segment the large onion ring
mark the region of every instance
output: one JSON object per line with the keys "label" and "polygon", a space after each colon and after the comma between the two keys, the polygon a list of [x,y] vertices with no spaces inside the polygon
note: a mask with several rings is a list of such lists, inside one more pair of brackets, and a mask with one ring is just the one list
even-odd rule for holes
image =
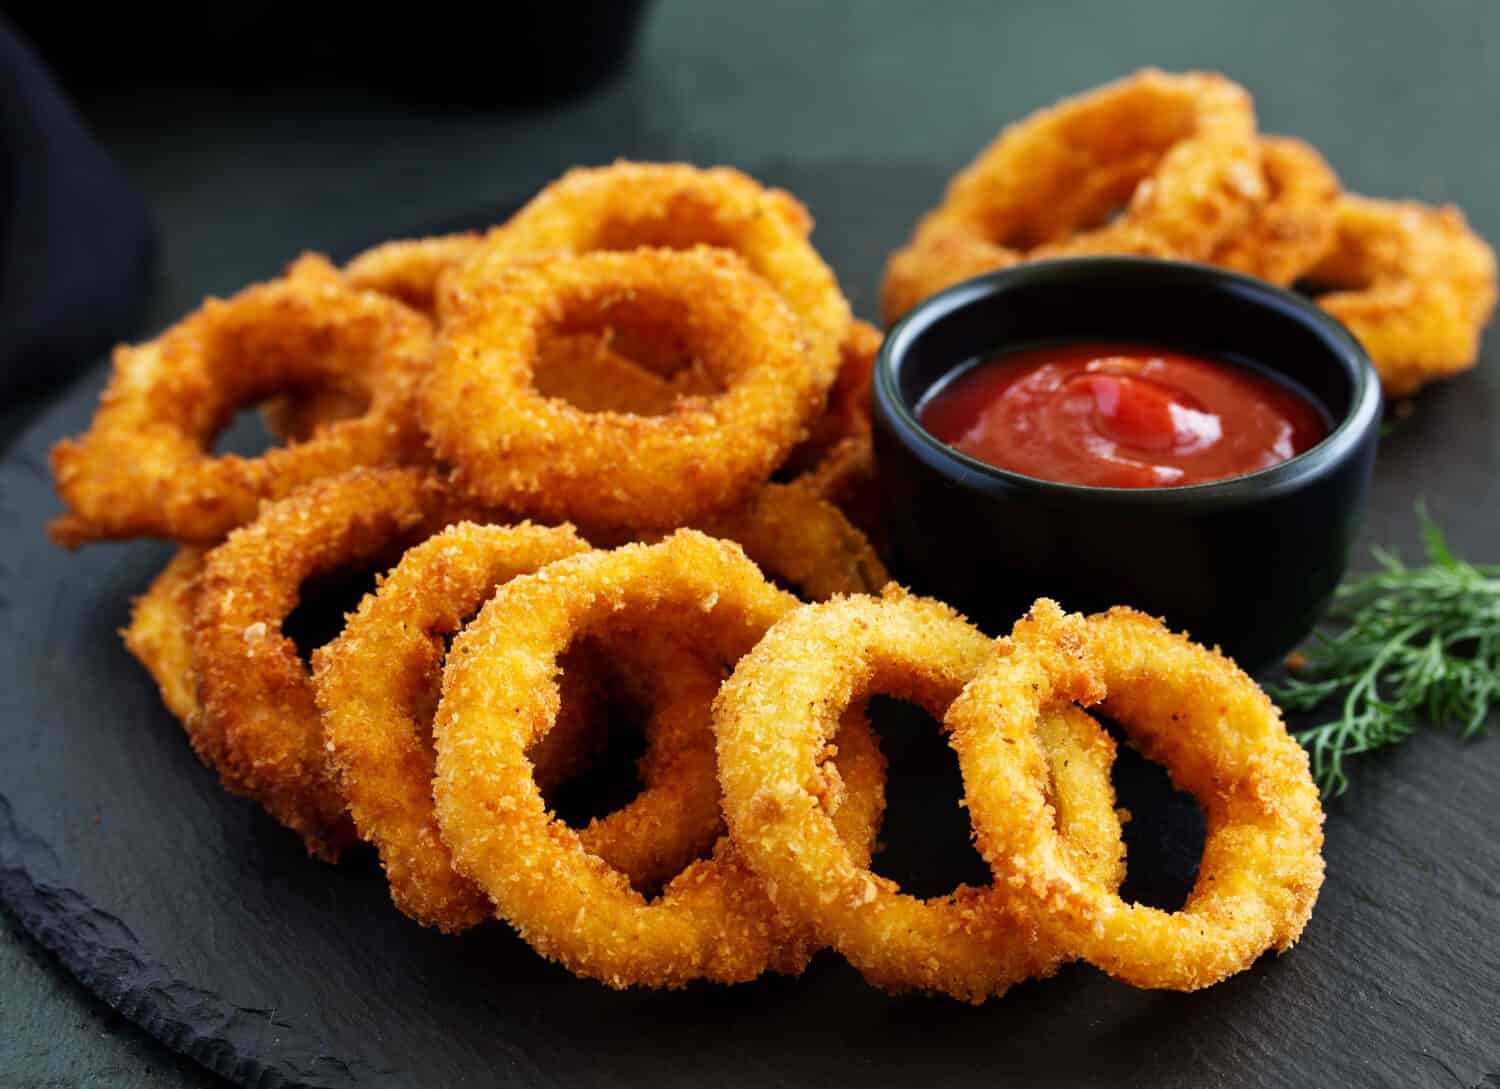
{"label": "large onion ring", "polygon": [[[586,850],[578,835],[550,817],[523,758],[526,747],[548,728],[557,706],[556,657],[571,641],[602,626],[645,617],[670,636],[732,663],[797,602],[768,583],[736,547],[692,531],[681,531],[661,542],[581,555],[506,584],[453,644],[434,730],[438,772],[434,790],[440,826],[459,867],[492,895],[498,909],[538,951],[582,975],[619,987],[635,984],[673,987],[698,978],[729,982],[752,978],[770,967],[795,971],[801,957],[787,958],[787,942],[796,935],[776,914],[763,888],[724,840],[711,858],[692,864],[648,904],[621,873]],[[883,776],[878,750],[854,724],[845,728],[836,762],[809,769],[856,854],[867,858],[880,813]],[[710,729],[709,706],[703,706],[703,730]]]}
{"label": "large onion ring", "polygon": [[[1301,934],[1323,881],[1323,815],[1305,751],[1289,736],[1274,705],[1246,674],[1221,654],[1192,643],[1143,614],[1121,607],[1085,620],[1044,599],[1038,602],[945,717],[960,761],[980,850],[1029,908],[1043,940],[1070,950],[1122,981],[1142,988],[1199,989],[1242,970],[1268,949],[1285,950]],[[1177,787],[1194,795],[1206,812],[1207,838],[1196,882],[1182,910],[1174,913],[1127,903],[1060,855],[1047,801],[1036,785],[1043,761],[1034,729],[1039,715],[1074,702],[1097,707],[1119,723],[1147,755],[1164,763]]]}
{"label": "large onion ring", "polygon": [[1496,303],[1496,261],[1493,249],[1471,229],[1461,211],[1454,206],[1434,207],[1415,202],[1397,202],[1345,194],[1337,202],[1335,239],[1331,250],[1306,273],[1319,304],[1350,328],[1370,355],[1389,396],[1408,396],[1429,381],[1469,369],[1478,358],[1480,336]]}
{"label": "large onion ring", "polygon": [[1302,141],[1283,137],[1263,137],[1260,142],[1262,167],[1267,181],[1267,197],[1244,230],[1224,242],[1208,259],[1211,263],[1251,275],[1285,287],[1302,277],[1327,252],[1333,240],[1335,223],[1334,207],[1341,189],[1337,175],[1314,147]]}
{"label": "large onion ring", "polygon": [[[452,634],[507,580],[588,548],[570,529],[460,523],[411,549],[350,618],[342,635],[314,653],[314,682],[328,748],[358,832],[378,847],[397,907],[416,920],[452,932],[471,926],[494,914],[489,897],[453,869],[451,855],[440,836],[432,801],[433,759],[429,733],[445,651],[443,636]],[[594,821],[579,833],[584,846],[627,875],[637,887],[660,885],[713,843],[721,831],[712,742],[701,729],[695,705],[713,697],[679,683],[694,672],[667,669],[656,641],[648,631],[640,641],[609,649],[628,663],[646,704],[648,749],[641,766],[642,793],[620,811]],[[551,750],[578,744],[572,663],[558,674],[562,692],[558,722],[527,752],[539,784],[545,788]]]}
{"label": "large onion ring", "polygon": [[[1017,906],[1003,881],[980,889],[961,887],[948,896],[920,901],[869,870],[865,860],[849,851],[808,790],[815,762],[846,706],[880,691],[914,701],[939,718],[993,653],[993,643],[943,604],[890,591],[883,598],[852,597],[804,607],[780,621],[740,663],[715,702],[715,723],[725,812],[733,840],[771,891],[777,907],[838,949],[873,983],[893,989],[926,989],[977,1002],[1027,977],[1050,974],[1067,957],[1067,948],[1036,941],[1036,925]],[[1050,780],[1064,795],[1066,857],[1107,885],[1123,874],[1120,826],[1109,776],[1114,744],[1086,715],[1064,713],[1051,726],[1059,750],[1055,765],[1068,771],[1052,780],[1041,770],[1033,784],[1041,792]]]}
{"label": "large onion ring", "polygon": [[[213,300],[153,342],[116,350],[112,375],[88,433],[56,444],[50,459],[58,490],[70,512],[49,527],[54,540],[71,547],[93,539],[151,535],[207,544],[251,519],[262,499],[283,496],[304,483],[362,465],[385,465],[421,458],[423,446],[414,406],[416,381],[427,366],[431,343],[429,323],[406,307],[376,294],[349,289],[321,258],[304,258],[285,278],[249,288],[228,301]],[[258,458],[214,457],[207,447],[241,405],[267,399],[285,389],[325,385],[348,390],[369,405],[363,415],[328,426],[304,443],[270,450]]]}
{"label": "large onion ring", "polygon": [[[539,518],[627,528],[662,529],[683,524],[749,496],[797,442],[820,406],[827,387],[808,366],[801,329],[777,295],[730,253],[705,247],[691,251],[639,250],[533,263],[475,259],[456,281],[459,297],[445,325],[423,399],[423,417],[436,452],[455,463],[460,485],[487,500]],[[589,412],[539,394],[532,383],[539,343],[555,332],[640,326],[680,330],[697,360],[727,387],[716,397],[682,404],[668,417]]]}
{"label": "large onion ring", "polygon": [[838,367],[838,349],[853,319],[831,271],[807,240],[813,224],[805,208],[787,192],[763,187],[747,175],[729,168],[700,169],[689,165],[618,162],[608,167],[573,169],[548,186],[510,220],[488,233],[483,250],[489,263],[549,253],[583,254],[597,250],[626,250],[642,247],[692,248],[703,244],[735,251],[780,294],[804,325],[809,363],[826,389]]}
{"label": "large onion ring", "polygon": [[[1064,254],[1133,253],[1201,260],[1248,223],[1264,192],[1252,102],[1242,87],[1213,73],[1171,74],[1148,69],[1036,112],[1010,127],[952,180],[941,204],[920,221],[910,245],[891,255],[880,296],[887,322],[895,320],[923,298],[964,279],[1032,257]],[[1105,220],[1123,202],[1124,210],[1112,223]]]}
{"label": "large onion ring", "polygon": [[186,723],[198,754],[218,770],[227,788],[259,800],[276,819],[302,836],[310,853],[332,861],[354,836],[327,757],[311,676],[281,625],[296,606],[301,584],[315,575],[382,562],[452,522],[477,513],[426,471],[410,469],[360,470],[312,485],[265,508],[254,522],[235,531],[207,556],[199,579],[193,638],[193,667],[200,711]]}

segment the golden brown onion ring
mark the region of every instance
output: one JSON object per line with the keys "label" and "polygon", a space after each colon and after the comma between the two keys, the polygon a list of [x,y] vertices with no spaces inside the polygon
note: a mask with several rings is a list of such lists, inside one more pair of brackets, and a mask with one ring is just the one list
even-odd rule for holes
{"label": "golden brown onion ring", "polygon": [[[87,434],[55,445],[50,460],[58,491],[70,511],[49,527],[54,539],[70,548],[91,540],[149,535],[208,545],[253,517],[261,500],[283,496],[302,484],[362,465],[385,465],[421,459],[423,446],[415,411],[416,382],[426,367],[431,345],[429,323],[407,308],[373,293],[352,290],[319,258],[307,257],[280,280],[252,287],[227,301],[214,300],[151,343],[116,349],[111,379]],[[368,405],[360,417],[338,421],[301,444],[270,450],[260,457],[214,456],[208,447],[239,407],[267,399],[282,391],[315,386],[341,388]]]}
{"label": "golden brown onion ring", "polygon": [[702,169],[688,165],[618,162],[608,167],[573,169],[548,186],[509,221],[487,233],[483,260],[490,264],[549,253],[581,254],[599,250],[629,250],[641,247],[684,249],[705,245],[734,250],[779,293],[804,325],[810,365],[826,389],[838,367],[838,348],[848,332],[852,314],[834,276],[807,240],[813,224],[805,208],[789,193],[764,187],[744,173],[727,168]]}
{"label": "golden brown onion ring", "polygon": [[[635,985],[675,987],[697,978],[729,982],[753,978],[768,969],[799,971],[808,948],[805,936],[778,917],[761,886],[726,840],[671,881],[658,898],[648,903],[621,873],[588,851],[578,835],[553,819],[532,780],[523,752],[549,726],[557,708],[556,657],[571,641],[620,622],[642,622],[695,649],[679,667],[703,669],[706,689],[717,682],[718,670],[699,664],[702,651],[733,663],[776,619],[795,606],[795,599],[771,586],[735,546],[683,530],[659,543],[583,554],[507,583],[453,643],[435,728],[438,773],[434,789],[440,826],[459,868],[489,892],[499,911],[541,954],[559,960],[572,971],[616,987]],[[882,806],[883,765],[872,739],[856,719],[840,733],[837,758],[807,770],[820,795],[853,853],[867,860]],[[710,730],[710,707],[701,706],[703,732]]]}
{"label": "golden brown onion ring", "polygon": [[[422,417],[438,455],[454,463],[459,484],[485,500],[538,518],[634,529],[662,529],[680,525],[744,499],[771,474],[817,412],[827,387],[808,364],[803,331],[778,297],[733,254],[707,247],[689,251],[644,249],[530,263],[476,258],[456,281],[457,299],[443,331],[424,393]],[[540,344],[556,333],[639,327],[675,329],[685,336],[695,358],[726,387],[715,397],[681,402],[667,417],[588,412],[538,393],[533,382]]]}
{"label": "golden brown onion ring", "polygon": [[1252,102],[1242,87],[1214,73],[1171,74],[1149,69],[1050,106],[1009,127],[951,182],[941,204],[921,220],[910,243],[890,257],[881,291],[883,314],[890,323],[922,299],[964,279],[1029,258],[1070,254],[1129,253],[1202,260],[1247,224],[1264,193]]}
{"label": "golden brown onion ring", "polygon": [[481,515],[428,472],[411,469],[362,470],[316,483],[263,509],[259,517],[208,554],[200,577],[192,640],[199,710],[187,723],[197,753],[218,771],[227,789],[259,800],[276,819],[302,836],[310,853],[332,861],[353,839],[353,830],[329,765],[311,677],[281,624],[297,605],[301,585],[313,576],[385,563],[454,520]]}
{"label": "golden brown onion ring", "polygon": [[[1042,941],[1077,953],[1121,981],[1140,987],[1195,991],[1248,967],[1263,951],[1287,949],[1301,935],[1323,882],[1323,816],[1306,753],[1287,732],[1276,708],[1251,679],[1223,655],[1169,632],[1159,621],[1122,607],[1086,619],[1040,599],[945,716],[960,760],[980,850],[1028,909]],[[1177,788],[1191,793],[1205,810],[1207,837],[1194,888],[1178,913],[1128,903],[1058,853],[1047,800],[1036,786],[1044,764],[1034,728],[1040,714],[1075,703],[1097,707],[1120,724],[1147,756],[1165,764]]]}
{"label": "golden brown onion ring", "polygon": [[[869,981],[887,988],[937,991],[976,1002],[1028,977],[1048,975],[1069,957],[1066,947],[1036,941],[1037,925],[1017,904],[1002,879],[981,889],[962,886],[946,897],[921,900],[904,893],[847,849],[808,791],[817,759],[846,706],[873,693],[887,693],[915,702],[938,718],[992,656],[994,643],[941,603],[905,595],[893,589],[881,598],[849,597],[803,607],[777,623],[736,668],[715,702],[715,723],[725,812],[733,840],[771,891],[776,906],[844,954]],[[1042,766],[1031,784],[1044,793],[1049,782],[1064,795],[1062,838],[1073,842],[1063,855],[1103,884],[1117,883],[1123,873],[1120,827],[1109,777],[1114,744],[1085,714],[1061,712],[1048,728],[1056,747],[1054,766],[1067,772],[1051,778]]]}
{"label": "golden brown onion ring", "polygon": [[1429,382],[1472,368],[1478,357],[1480,337],[1496,303],[1496,261],[1493,249],[1470,228],[1461,211],[1454,206],[1434,207],[1415,202],[1398,202],[1344,194],[1336,205],[1336,229],[1333,247],[1306,274],[1319,304],[1350,328],[1372,358],[1388,396],[1406,396]]}

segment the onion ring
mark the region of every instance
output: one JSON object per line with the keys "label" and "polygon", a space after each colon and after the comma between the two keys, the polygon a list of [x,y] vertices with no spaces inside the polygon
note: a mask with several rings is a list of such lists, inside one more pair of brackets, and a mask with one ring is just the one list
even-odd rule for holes
{"label": "onion ring", "polygon": [[[51,465],[59,494],[71,511],[48,527],[53,539],[71,548],[90,540],[149,535],[208,545],[253,517],[261,500],[285,495],[301,484],[361,465],[384,465],[421,459],[424,449],[415,411],[415,386],[430,353],[429,323],[405,307],[379,295],[349,289],[320,258],[300,260],[282,280],[251,287],[228,301],[209,300],[200,310],[151,343],[116,349],[112,375],[89,431],[79,439],[59,442],[52,450]],[[213,457],[207,447],[240,405],[266,399],[279,391],[312,386],[335,386],[364,398],[369,406],[363,416],[334,423],[304,443],[270,450],[259,458]]]}
{"label": "onion ring", "polygon": [[1339,178],[1316,149],[1303,141],[1282,137],[1261,137],[1261,160],[1267,183],[1267,197],[1244,230],[1224,243],[1207,259],[1213,264],[1248,274],[1284,287],[1301,278],[1328,250],[1334,238],[1334,208],[1340,192]]}
{"label": "onion ring", "polygon": [[[617,870],[588,852],[577,834],[551,818],[529,774],[523,751],[548,727],[557,707],[556,656],[570,641],[606,625],[648,617],[657,630],[732,663],[776,620],[796,605],[795,599],[769,585],[736,547],[684,529],[656,545],[635,544],[567,559],[505,584],[453,644],[434,730],[438,757],[434,794],[442,832],[460,869],[488,891],[501,914],[543,955],[560,961],[572,971],[615,987],[635,985],[674,987],[699,978],[727,982],[751,979],[769,968],[791,972],[800,968],[805,939],[776,915],[764,889],[724,839],[711,857],[687,867],[649,904]],[[834,763],[808,769],[856,855],[868,857],[882,804],[883,768],[875,745],[847,724]],[[702,706],[702,729],[710,730],[710,707]],[[684,657],[683,668],[699,661],[695,652]]]}
{"label": "onion ring", "polygon": [[[438,454],[454,463],[459,484],[484,499],[538,518],[638,529],[663,529],[685,524],[744,498],[769,476],[812,419],[826,390],[807,364],[800,327],[780,299],[729,252],[704,248],[690,251],[654,250],[595,254],[534,264],[476,259],[456,281],[460,299],[445,328],[424,393],[422,417]],[[726,388],[722,394],[659,418],[588,412],[536,393],[532,377],[539,344],[551,333],[592,326],[627,327],[637,324],[680,328],[696,357]]]}
{"label": "onion ring", "polygon": [[627,250],[642,247],[692,248],[703,244],[735,251],[779,293],[804,325],[810,366],[825,389],[833,380],[838,364],[838,346],[846,337],[852,317],[834,275],[808,241],[813,222],[802,204],[785,191],[765,188],[747,175],[729,168],[700,169],[689,165],[619,162],[604,168],[573,169],[545,188],[509,221],[487,233],[482,260],[489,264],[547,253],[581,254],[599,250]]}
{"label": "onion ring", "polygon": [[[453,869],[451,855],[440,836],[432,801],[433,758],[429,734],[445,650],[442,637],[453,632],[507,580],[588,548],[570,529],[460,523],[413,547],[351,617],[342,635],[314,653],[314,682],[328,748],[357,830],[378,847],[397,907],[415,920],[453,933],[494,914],[489,897]],[[665,668],[658,640],[649,634],[613,651],[628,662],[651,718],[646,727],[648,749],[640,768],[644,789],[629,805],[579,831],[582,844],[642,888],[661,884],[713,844],[721,832],[712,740],[696,718],[717,688],[716,676],[706,694],[679,682],[697,674]],[[540,789],[578,744],[580,728],[573,661],[558,674],[562,690],[558,720],[527,752]]]}
{"label": "onion ring", "polygon": [[1388,396],[1405,396],[1428,382],[1466,370],[1477,361],[1480,337],[1496,303],[1496,258],[1490,246],[1471,230],[1461,211],[1454,206],[1434,207],[1415,202],[1396,202],[1346,194],[1337,201],[1335,239],[1331,250],[1306,273],[1317,302],[1349,328],[1370,354]]}
{"label": "onion ring", "polygon": [[[1245,89],[1219,75],[1199,72],[1176,75],[1148,69],[1036,112],[1010,127],[952,180],[942,202],[919,223],[911,243],[890,257],[880,294],[886,321],[893,321],[922,299],[961,280],[1029,258],[1067,254],[1130,253],[1202,260],[1247,224],[1264,193],[1252,102]],[[1123,203],[1124,211],[1111,223],[1105,219]]]}
{"label": "onion ring", "polygon": [[[1323,881],[1322,813],[1306,753],[1287,732],[1275,707],[1255,683],[1227,658],[1168,631],[1159,621],[1122,607],[1084,620],[1042,598],[945,716],[960,761],[980,850],[1028,906],[1044,941],[1059,944],[1129,985],[1146,988],[1198,990],[1245,968],[1267,949],[1285,950],[1301,935]],[[1033,727],[1039,714],[1075,701],[1101,707],[1147,754],[1165,764],[1176,786],[1194,795],[1206,812],[1207,838],[1196,882],[1181,912],[1172,913],[1129,903],[1057,855],[1047,802],[1035,785],[1041,759]]]}
{"label": "onion ring", "polygon": [[[918,900],[871,871],[847,850],[807,790],[814,761],[845,706],[879,690],[912,700],[939,717],[993,654],[993,642],[941,603],[890,590],[880,598],[852,597],[804,607],[780,621],[738,665],[715,702],[715,722],[724,808],[733,840],[770,889],[777,908],[811,926],[815,935],[842,952],[871,983],[895,990],[922,988],[977,1002],[1027,977],[1048,975],[1066,958],[1067,948],[1035,942],[1035,925],[1016,906],[1004,881],[982,888],[960,887],[947,897]],[[1075,842],[1065,856],[1106,884],[1119,881],[1123,848],[1109,775],[1114,744],[1086,715],[1062,713],[1051,726],[1058,749],[1057,766],[1068,770],[1053,781],[1066,798],[1064,838]],[[1038,791],[1049,779],[1038,771]]]}
{"label": "onion ring", "polygon": [[259,517],[209,553],[199,580],[193,635],[193,664],[200,710],[187,724],[198,755],[218,770],[228,790],[258,799],[273,817],[302,836],[311,854],[331,861],[353,840],[353,830],[329,765],[311,677],[281,625],[297,604],[299,587],[308,578],[344,568],[379,562],[475,511],[429,473],[412,469],[361,470],[314,484],[263,509]]}

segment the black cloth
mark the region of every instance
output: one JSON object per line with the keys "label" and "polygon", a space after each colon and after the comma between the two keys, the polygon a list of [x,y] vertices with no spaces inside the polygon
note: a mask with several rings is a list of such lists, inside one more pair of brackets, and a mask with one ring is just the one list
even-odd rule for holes
{"label": "black cloth", "polygon": [[8,24],[0,19],[0,399],[61,382],[91,362],[115,342],[134,333],[151,289],[156,250],[156,224],[143,196],[95,140],[42,61]]}

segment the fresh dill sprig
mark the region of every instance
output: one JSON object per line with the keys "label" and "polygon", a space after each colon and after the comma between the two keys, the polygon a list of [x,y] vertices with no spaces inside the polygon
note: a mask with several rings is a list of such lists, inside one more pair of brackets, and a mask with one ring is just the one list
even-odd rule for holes
{"label": "fresh dill sprig", "polygon": [[1454,730],[1466,740],[1484,731],[1491,706],[1500,701],[1500,565],[1472,565],[1453,556],[1440,529],[1419,505],[1427,566],[1409,567],[1388,550],[1374,550],[1381,570],[1341,586],[1328,617],[1346,625],[1334,635],[1320,630],[1303,653],[1292,656],[1290,676],[1271,693],[1288,710],[1309,711],[1340,698],[1340,715],[1294,735],[1310,752],[1314,777],[1326,797],[1338,796],[1347,788],[1346,759],[1403,741],[1425,724]]}

